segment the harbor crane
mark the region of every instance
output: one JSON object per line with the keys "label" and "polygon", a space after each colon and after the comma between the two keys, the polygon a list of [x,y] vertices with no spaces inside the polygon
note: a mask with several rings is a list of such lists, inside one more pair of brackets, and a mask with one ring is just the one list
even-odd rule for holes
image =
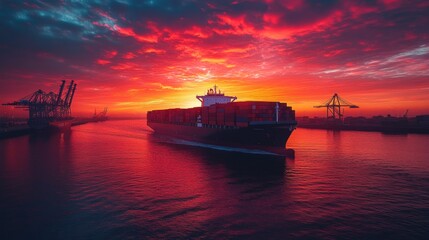
{"label": "harbor crane", "polygon": [[97,122],[102,121],[106,121],[108,119],[107,112],[108,108],[106,107],[105,106],[104,110],[98,113],[97,114],[96,108],[94,111],[93,120]]}
{"label": "harbor crane", "polygon": [[336,92],[329,100],[322,104],[317,106],[314,106],[314,108],[327,108],[327,119],[337,119],[342,120],[343,116],[343,112],[341,112],[341,108],[349,107],[350,108],[359,108],[359,106],[353,104],[341,98],[340,97]]}
{"label": "harbor crane", "polygon": [[49,124],[49,122],[67,119],[71,119],[71,106],[77,84],[76,85],[72,79],[68,87],[66,94],[63,99],[63,92],[65,87],[66,81],[62,79],[62,83],[59,90],[58,94],[51,92],[47,93],[40,89],[33,93],[17,101],[12,102],[3,104],[13,106],[17,108],[23,108],[29,111],[29,118],[28,122],[30,127],[37,128],[43,127]]}

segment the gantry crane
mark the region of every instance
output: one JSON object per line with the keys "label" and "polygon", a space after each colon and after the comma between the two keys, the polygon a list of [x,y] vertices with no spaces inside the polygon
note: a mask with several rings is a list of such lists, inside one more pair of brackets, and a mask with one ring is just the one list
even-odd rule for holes
{"label": "gantry crane", "polygon": [[58,94],[51,92],[47,93],[40,89],[32,94],[25,97],[17,101],[3,104],[4,105],[9,105],[14,106],[17,108],[23,108],[28,109],[29,113],[29,118],[28,123],[30,127],[37,128],[42,128],[47,126],[50,122],[60,120],[71,119],[71,106],[77,84],[72,80],[69,86],[66,94],[64,98],[62,98],[62,93],[63,93],[66,81],[62,79],[62,83],[59,90]]}
{"label": "gantry crane", "polygon": [[93,120],[98,122],[99,121],[106,121],[108,119],[107,112],[108,108],[106,107],[105,106],[104,110],[98,113],[96,112],[96,108],[94,112]]}
{"label": "gantry crane", "polygon": [[339,97],[339,96],[336,92],[328,101],[320,105],[316,106],[313,107],[316,108],[327,108],[327,118],[330,119],[338,119],[342,120],[343,116],[343,112],[341,112],[341,108],[347,107],[352,108],[359,108],[358,106],[351,103]]}

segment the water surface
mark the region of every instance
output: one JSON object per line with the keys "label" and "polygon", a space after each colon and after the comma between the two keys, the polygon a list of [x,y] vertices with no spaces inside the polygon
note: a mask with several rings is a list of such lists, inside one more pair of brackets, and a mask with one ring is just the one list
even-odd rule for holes
{"label": "water surface", "polygon": [[68,134],[40,134],[0,140],[0,239],[187,239],[191,238],[230,239],[340,238],[355,239],[424,239],[429,233],[429,153],[427,149],[429,135],[386,135],[379,133],[296,129],[288,143],[288,147],[295,149],[295,159],[287,159],[270,156],[237,153],[173,144],[153,135],[143,120],[113,121],[75,126]]}

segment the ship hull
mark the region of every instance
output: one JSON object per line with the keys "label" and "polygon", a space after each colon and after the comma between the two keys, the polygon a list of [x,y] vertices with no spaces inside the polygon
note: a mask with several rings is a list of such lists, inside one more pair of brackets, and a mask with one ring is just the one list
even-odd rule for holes
{"label": "ship hull", "polygon": [[28,123],[31,128],[37,131],[66,131],[70,129],[73,121],[73,119],[61,119],[63,120],[59,120],[49,121],[45,120],[41,121],[42,120],[36,121],[29,121]]}
{"label": "ship hull", "polygon": [[192,125],[186,125],[162,123],[148,122],[148,126],[152,128],[156,132],[154,133],[170,136],[174,138],[190,141],[209,144],[213,145],[230,147],[243,149],[259,150],[280,155],[286,156],[291,154],[291,150],[287,150],[285,147],[288,139],[295,127],[295,124],[291,123],[279,123],[251,126],[239,128],[231,128],[210,126],[199,127]]}
{"label": "ship hull", "polygon": [[50,122],[49,121],[49,126],[52,130],[57,131],[65,131],[70,130],[70,129],[72,125],[73,120],[72,119],[68,119],[66,120],[61,120]]}

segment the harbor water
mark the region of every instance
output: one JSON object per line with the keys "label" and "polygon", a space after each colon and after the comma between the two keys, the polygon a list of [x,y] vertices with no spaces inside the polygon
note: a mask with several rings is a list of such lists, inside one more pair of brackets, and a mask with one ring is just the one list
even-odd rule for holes
{"label": "harbor water", "polygon": [[429,135],[390,135],[374,132],[363,132],[298,129],[292,134],[286,146],[295,150],[295,159],[286,159],[275,156],[251,154],[185,145],[153,135],[145,120],[124,120],[87,124],[73,127],[69,133],[37,134],[0,140],[0,239],[322,239],[425,239],[429,234]]}

